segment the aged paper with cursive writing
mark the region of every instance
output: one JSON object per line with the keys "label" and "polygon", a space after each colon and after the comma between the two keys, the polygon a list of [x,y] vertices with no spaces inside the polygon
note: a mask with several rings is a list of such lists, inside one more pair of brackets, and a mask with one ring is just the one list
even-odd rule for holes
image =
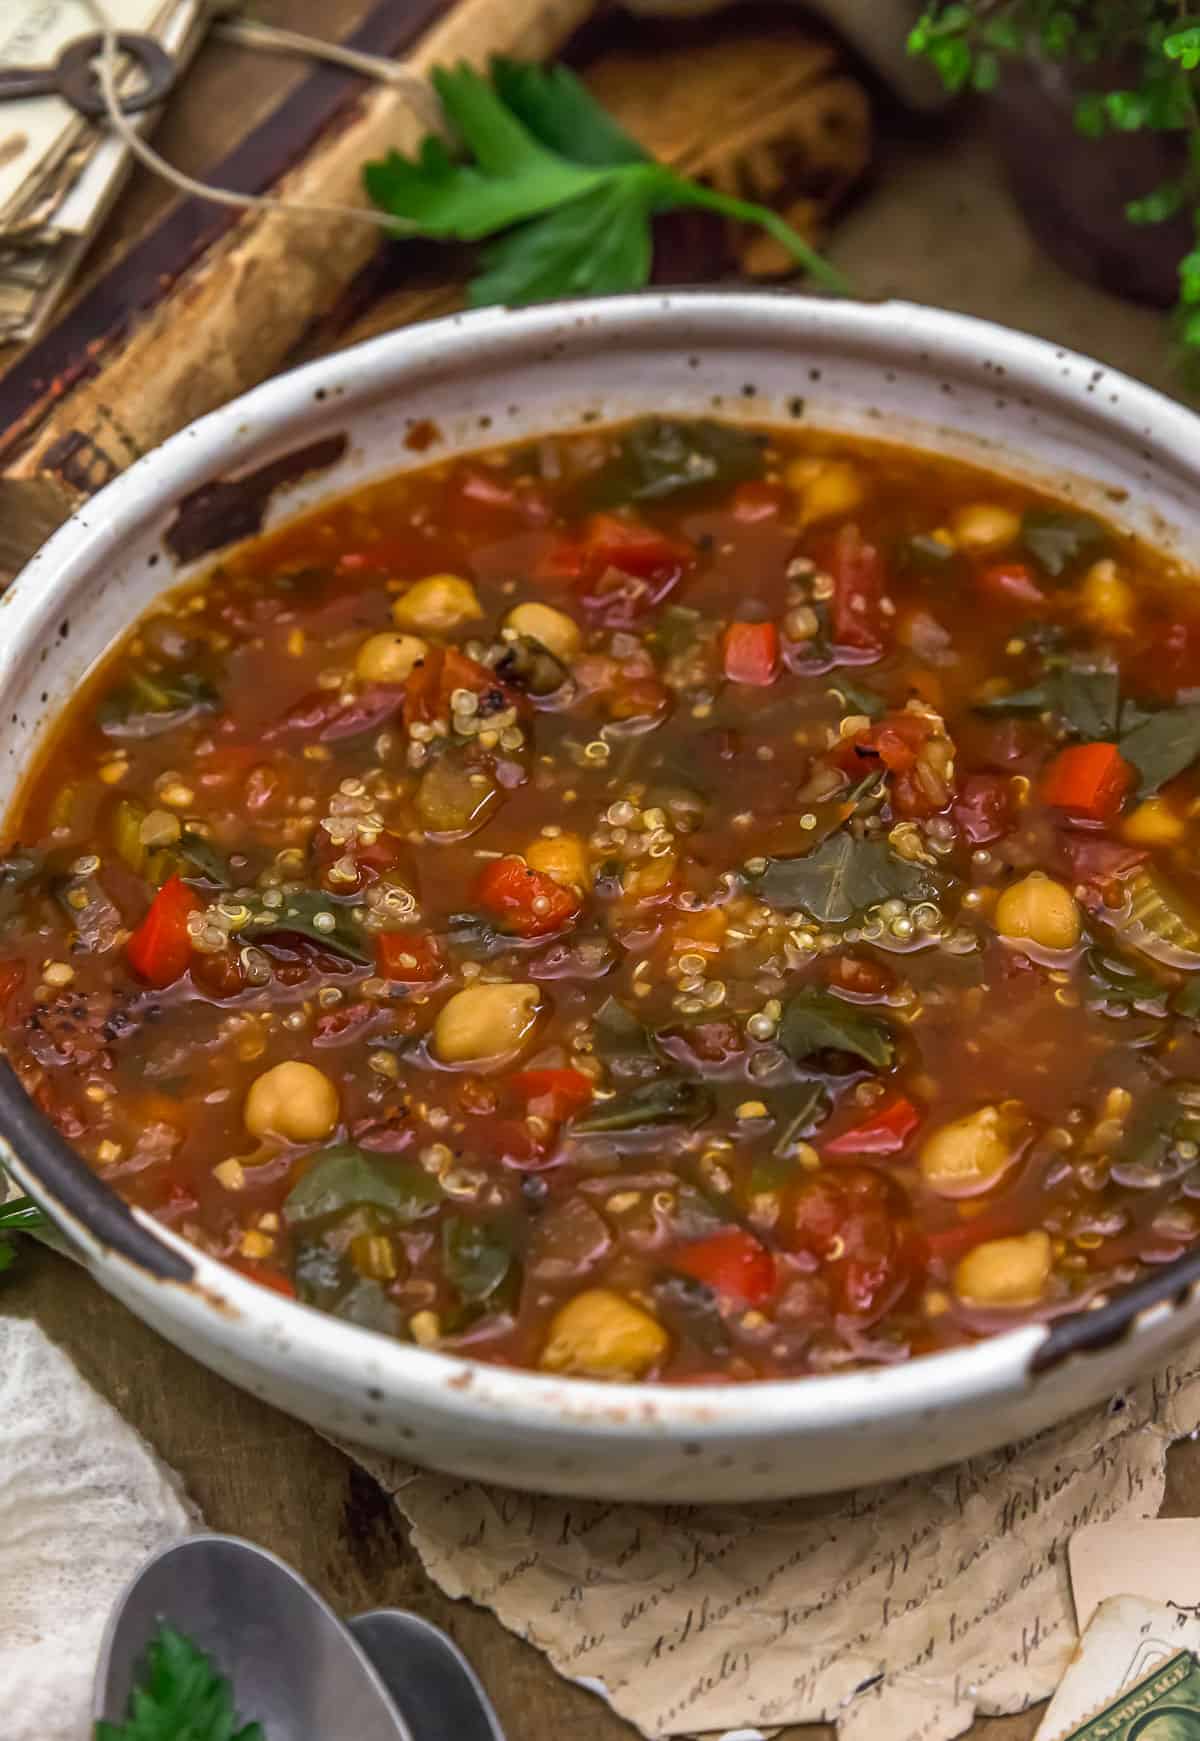
{"label": "aged paper with cursive writing", "polygon": [[360,1450],[351,1453],[381,1481],[411,1525],[413,1540],[429,1572],[447,1592],[490,1606],[505,1625],[543,1650],[562,1674],[584,1681],[650,1737],[777,1728],[788,1723],[836,1719],[842,1741],[952,1741],[976,1714],[1019,1711],[1052,1693],[1076,1645],[1066,1553],[1072,1533],[1089,1522],[1154,1517],[1162,1499],[1167,1445],[1200,1426],[1200,1347],[1192,1347],[1178,1362],[1114,1403],[1017,1446],[922,1477],[835,1498],[741,1506],[651,1508],[536,1497],[433,1474]]}

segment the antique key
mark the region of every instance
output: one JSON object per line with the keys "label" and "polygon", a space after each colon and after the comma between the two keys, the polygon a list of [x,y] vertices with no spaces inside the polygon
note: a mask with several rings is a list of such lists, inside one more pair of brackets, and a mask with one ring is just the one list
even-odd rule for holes
{"label": "antique key", "polygon": [[[92,65],[103,49],[104,38],[98,31],[76,39],[63,50],[54,66],[47,67],[0,67],[0,101],[48,95],[61,97],[89,119],[103,116],[106,106]],[[144,80],[137,89],[120,97],[121,112],[132,115],[159,104],[174,86],[177,70],[175,60],[153,37],[139,33],[120,33],[115,37],[117,48],[134,63]]]}

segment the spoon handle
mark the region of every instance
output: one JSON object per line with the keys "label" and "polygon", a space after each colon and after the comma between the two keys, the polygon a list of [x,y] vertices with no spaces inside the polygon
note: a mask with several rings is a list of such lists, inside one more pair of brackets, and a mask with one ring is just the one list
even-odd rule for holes
{"label": "spoon handle", "polygon": [[380,1609],[355,1617],[347,1623],[352,1635],[371,1660],[416,1741],[505,1741],[504,1733],[480,1681],[464,1655],[442,1631],[416,1615],[393,1609]]}

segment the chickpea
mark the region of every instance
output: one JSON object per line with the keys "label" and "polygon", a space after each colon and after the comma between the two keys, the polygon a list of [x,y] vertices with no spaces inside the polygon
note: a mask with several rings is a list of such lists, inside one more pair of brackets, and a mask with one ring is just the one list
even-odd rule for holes
{"label": "chickpea", "polygon": [[1068,889],[1041,872],[1035,871],[1004,891],[997,902],[993,921],[998,934],[1013,940],[1027,940],[1048,949],[1069,949],[1077,944],[1083,931],[1079,906]]}
{"label": "chickpea", "polygon": [[562,886],[582,891],[589,885],[588,865],[583,841],[578,835],[565,833],[553,838],[540,837],[529,845],[524,856],[530,868],[550,877]]}
{"label": "chickpea", "polygon": [[483,614],[475,589],[469,581],[451,574],[436,574],[415,582],[392,606],[393,621],[399,629],[439,633],[449,632],[469,621],[481,618]]}
{"label": "chickpea", "polygon": [[1035,1230],[1022,1235],[985,1241],[971,1250],[959,1261],[954,1273],[954,1291],[966,1304],[995,1309],[1030,1307],[1042,1299],[1051,1271],[1052,1250],[1050,1238],[1045,1231]]}
{"label": "chickpea", "polygon": [[930,1135],[921,1148],[918,1161],[924,1182],[939,1195],[950,1197],[968,1196],[987,1188],[1016,1158],[1028,1127],[1019,1102],[1006,1102],[1001,1105],[991,1104],[940,1127]]}
{"label": "chickpea", "polygon": [[609,1288],[593,1288],[576,1295],[555,1314],[539,1364],[543,1370],[611,1380],[637,1378],[663,1356],[670,1342],[666,1331],[647,1311]]}
{"label": "chickpea", "polygon": [[1020,534],[1021,524],[1019,516],[1013,511],[997,504],[971,504],[959,509],[952,518],[951,527],[954,539],[958,546],[968,551],[980,553],[997,550],[1014,543]]}
{"label": "chickpea", "polygon": [[783,474],[788,487],[799,497],[802,520],[807,524],[849,513],[859,506],[865,495],[863,479],[855,466],[845,461],[813,459],[792,461]]}
{"label": "chickpea", "polygon": [[438,1058],[445,1063],[500,1063],[511,1057],[531,1034],[541,1007],[541,994],[534,984],[503,982],[472,985],[454,994],[440,1011],[434,1026],[433,1047]]}
{"label": "chickpea", "polygon": [[427,643],[417,637],[402,633],[385,631],[369,637],[359,649],[355,662],[356,675],[366,683],[399,684],[404,682],[417,664],[424,659],[428,651]]}
{"label": "chickpea", "polygon": [[582,632],[572,618],[562,611],[538,602],[526,602],[513,607],[505,619],[505,625],[521,635],[534,639],[560,660],[568,662],[578,653],[582,645]]}
{"label": "chickpea", "polygon": [[1084,577],[1080,591],[1080,612],[1085,620],[1111,634],[1126,635],[1132,632],[1132,619],[1136,606],[1136,596],[1133,588],[1119,573],[1116,563],[1109,557],[1092,564]]}
{"label": "chickpea", "polygon": [[297,1061],[285,1061],[267,1070],[254,1081],[247,1095],[243,1115],[247,1130],[255,1137],[274,1136],[292,1142],[316,1141],[330,1134],[337,1124],[340,1112],[339,1095],[334,1083],[320,1070],[310,1064]]}
{"label": "chickpea", "polygon": [[1123,824],[1122,834],[1127,841],[1140,846],[1172,845],[1178,843],[1186,834],[1186,823],[1163,798],[1155,796],[1147,799],[1137,806]]}

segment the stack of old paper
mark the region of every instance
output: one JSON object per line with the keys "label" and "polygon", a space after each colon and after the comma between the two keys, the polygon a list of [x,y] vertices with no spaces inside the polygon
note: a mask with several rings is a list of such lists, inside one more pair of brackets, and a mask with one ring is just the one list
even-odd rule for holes
{"label": "stack of old paper", "polygon": [[[60,97],[50,96],[0,101],[0,341],[33,338],[45,322],[105,216],[128,169],[130,152],[103,124],[90,122]],[[0,67],[53,65],[66,45],[96,31],[97,19],[83,0],[0,0]],[[154,36],[182,65],[200,40],[207,0],[105,0],[104,13],[115,29]],[[154,111],[136,118],[141,129],[153,124]]]}

